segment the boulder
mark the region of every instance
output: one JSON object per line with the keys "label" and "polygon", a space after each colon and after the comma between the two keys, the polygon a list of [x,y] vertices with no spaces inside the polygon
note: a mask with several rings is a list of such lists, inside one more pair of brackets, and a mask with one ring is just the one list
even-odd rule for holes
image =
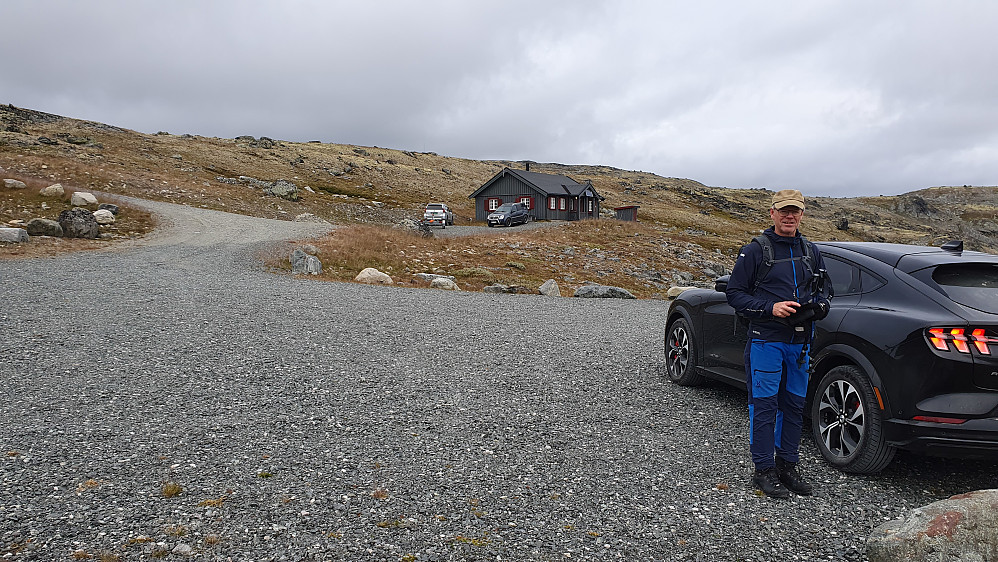
{"label": "boulder", "polygon": [[297,274],[309,274],[316,275],[322,273],[322,266],[321,262],[317,256],[307,253],[302,249],[295,249],[290,256],[290,261],[292,265],[292,273]]}
{"label": "boulder", "polygon": [[17,243],[28,242],[30,238],[26,230],[19,228],[12,228],[0,227],[0,242]]}
{"label": "boulder", "polygon": [[64,197],[65,191],[62,185],[58,183],[56,183],[43,188],[39,191],[39,195],[43,197],[54,197],[59,198]]}
{"label": "boulder", "polygon": [[552,296],[559,297],[561,296],[560,289],[558,285],[554,279],[549,279],[540,286],[539,291],[540,294],[546,296]]}
{"label": "boulder", "polygon": [[63,230],[59,222],[50,219],[40,218],[34,218],[29,221],[25,228],[28,234],[32,236],[44,236],[63,237]]}
{"label": "boulder", "polygon": [[362,283],[388,285],[393,284],[392,278],[388,275],[374,268],[364,268],[355,278],[355,281]]}
{"label": "boulder", "polygon": [[298,186],[285,180],[279,180],[274,182],[264,189],[265,193],[270,195],[291,201],[298,201],[301,199]]}
{"label": "boulder", "polygon": [[116,219],[114,215],[110,210],[104,209],[99,209],[93,213],[95,219],[99,225],[109,225],[114,223]]}
{"label": "boulder", "polygon": [[537,294],[539,291],[520,285],[513,285],[509,286],[500,284],[492,284],[494,285],[487,286],[482,289],[482,292],[490,293],[521,294]]}
{"label": "boulder", "polygon": [[870,562],[928,562],[985,561],[998,559],[998,489],[988,489],[957,495],[910,511],[903,519],[890,521],[879,526],[871,534],[867,541],[867,555]]}
{"label": "boulder", "polygon": [[79,191],[72,194],[70,203],[74,206],[79,207],[92,207],[96,208],[98,206],[98,202],[96,198],[92,193],[86,192],[79,192]]}
{"label": "boulder", "polygon": [[117,216],[120,210],[118,206],[113,204],[107,203],[102,203],[98,206],[98,210],[106,210],[110,211],[113,215]]}
{"label": "boulder", "polygon": [[439,274],[429,273],[416,273],[412,276],[423,281],[430,282],[432,283],[435,280],[439,278],[444,278],[453,281],[456,279],[454,276],[443,275]]}
{"label": "boulder", "polygon": [[636,297],[628,291],[618,287],[599,285],[586,285],[577,289],[573,296],[583,298],[607,298],[630,299],[636,299]]}
{"label": "boulder", "polygon": [[293,222],[303,222],[322,223],[326,221],[320,217],[312,213],[302,213],[294,217]]}
{"label": "boulder", "polygon": [[678,297],[681,293],[689,289],[693,289],[698,287],[684,286],[673,286],[668,289],[667,294],[668,299],[674,299]]}
{"label": "boulder", "polygon": [[461,290],[454,280],[452,280],[445,277],[437,277],[430,282],[430,288],[433,288],[447,290],[454,290],[459,291]]}
{"label": "boulder", "polygon": [[85,238],[96,239],[99,235],[99,227],[93,213],[86,209],[78,207],[61,212],[57,220],[62,227],[65,237],[70,238]]}
{"label": "boulder", "polygon": [[26,184],[18,180],[12,179],[3,179],[5,188],[10,189],[26,189]]}

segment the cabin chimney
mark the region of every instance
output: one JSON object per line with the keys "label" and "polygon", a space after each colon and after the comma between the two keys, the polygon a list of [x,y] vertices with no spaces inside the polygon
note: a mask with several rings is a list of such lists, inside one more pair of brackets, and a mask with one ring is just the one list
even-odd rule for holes
{"label": "cabin chimney", "polygon": [[525,171],[530,171],[530,161],[525,161]]}

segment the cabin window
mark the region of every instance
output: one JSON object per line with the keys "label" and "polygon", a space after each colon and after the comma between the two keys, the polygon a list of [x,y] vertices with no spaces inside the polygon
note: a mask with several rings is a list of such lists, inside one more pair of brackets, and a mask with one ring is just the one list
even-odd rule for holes
{"label": "cabin window", "polygon": [[566,202],[566,198],[562,196],[559,200],[559,209],[562,211],[566,210],[567,203]]}
{"label": "cabin window", "polygon": [[499,198],[490,198],[486,200],[486,210],[490,212],[495,210],[502,204],[502,200]]}
{"label": "cabin window", "polygon": [[548,198],[548,207],[551,211],[556,210],[557,206],[557,198],[552,196]]}
{"label": "cabin window", "polygon": [[521,204],[528,210],[534,210],[534,198],[530,196],[520,196],[516,201]]}

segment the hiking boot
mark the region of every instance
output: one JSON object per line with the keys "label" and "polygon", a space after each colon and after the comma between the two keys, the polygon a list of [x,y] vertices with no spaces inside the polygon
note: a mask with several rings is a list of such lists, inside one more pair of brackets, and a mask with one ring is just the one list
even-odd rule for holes
{"label": "hiking boot", "polygon": [[810,495],[814,492],[812,484],[806,481],[800,473],[796,463],[789,462],[777,456],[776,461],[776,469],[780,482],[788,489],[799,495]]}
{"label": "hiking boot", "polygon": [[776,467],[771,467],[761,471],[757,469],[753,478],[753,484],[767,496],[777,498],[785,498],[789,497],[789,492],[781,483]]}

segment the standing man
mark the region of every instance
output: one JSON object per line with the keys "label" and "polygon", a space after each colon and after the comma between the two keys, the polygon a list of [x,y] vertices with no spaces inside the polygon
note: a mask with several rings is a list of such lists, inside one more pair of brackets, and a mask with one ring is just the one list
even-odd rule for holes
{"label": "standing man", "polygon": [[774,195],[769,212],[773,225],[741,249],[728,283],[726,293],[727,301],[739,315],[749,320],[745,360],[750,416],[750,449],[755,468],[753,484],[769,497],[784,498],[789,497],[789,490],[801,495],[811,495],[814,487],[801,476],[798,468],[803,409],[808,382],[809,345],[813,335],[813,321],[827,315],[828,301],[817,289],[819,274],[823,273],[824,263],[816,247],[799,233],[805,206],[803,195],[797,190],[781,190]]}

